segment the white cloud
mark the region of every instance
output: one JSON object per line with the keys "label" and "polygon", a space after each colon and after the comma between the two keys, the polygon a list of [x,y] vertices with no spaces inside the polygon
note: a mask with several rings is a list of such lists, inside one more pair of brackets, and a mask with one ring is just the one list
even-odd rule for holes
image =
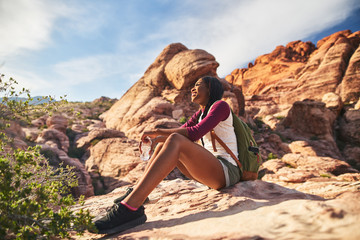
{"label": "white cloud", "polygon": [[144,59],[138,56],[124,55],[117,53],[109,54],[92,56],[81,58],[71,60],[59,63],[54,66],[54,71],[56,74],[58,79],[65,85],[76,85],[99,81],[114,76],[119,75],[128,82],[134,83],[142,76],[144,72],[138,72],[142,70],[138,67],[144,65]]}
{"label": "white cloud", "polygon": [[[137,5],[132,2],[95,2],[82,0],[78,1],[44,0],[0,0],[0,28],[2,32],[0,50],[0,71],[4,73],[8,72],[36,94],[41,92],[63,95],[62,91],[76,92],[79,99],[88,98],[81,90],[81,86],[94,86],[99,82],[110,85],[116,82],[118,89],[114,89],[114,94],[125,91],[142,76],[147,68],[166,45],[175,42],[180,42],[193,49],[198,48],[203,49],[214,55],[220,64],[218,74],[222,77],[256,57],[271,51],[278,45],[310,36],[344,20],[351,12],[355,4],[358,9],[360,3],[355,0],[233,0],[222,1],[214,0],[199,1],[187,0],[172,2],[172,6],[176,5],[176,10],[172,9],[173,15],[157,14],[155,7],[147,11],[139,10],[141,4]],[[49,56],[53,51],[23,58],[18,55],[26,50],[31,53],[45,48],[52,44],[57,54],[61,55],[61,62],[52,63],[60,58],[56,55],[48,62],[42,58],[42,54]],[[60,39],[55,39],[55,33],[60,33]],[[146,25],[148,29],[143,28],[144,21],[151,24]],[[131,10],[122,11],[124,7]],[[157,19],[160,15],[165,18]],[[1,65],[6,60],[5,65]]]}
{"label": "white cloud", "polygon": [[[253,1],[228,1],[220,7],[217,1],[207,1],[197,2],[196,7],[201,9],[198,14],[190,15],[185,14],[181,17],[165,25],[159,32],[163,33],[163,38],[166,38],[184,43],[188,48],[199,48],[204,49],[215,56],[220,65],[217,72],[221,76],[228,74],[236,68],[257,56],[272,51],[277,45],[284,44],[288,42],[308,37],[310,35],[321,31],[344,20],[352,12],[355,2],[352,0],[303,0],[299,1],[279,0],[270,1],[266,0]],[[192,1],[188,1],[185,4],[191,7]]]}
{"label": "white cloud", "polygon": [[5,67],[4,67],[1,72],[1,73],[5,75],[5,76],[4,80],[8,80],[10,77],[16,80],[19,83],[14,87],[18,90],[21,90],[23,88],[28,89],[31,91],[31,95],[33,96],[41,94],[41,92],[45,89],[48,91],[46,95],[55,93],[50,90],[54,88],[53,87],[52,84],[47,81],[37,74],[33,73],[33,72]]}
{"label": "white cloud", "polygon": [[[14,57],[15,55],[23,53],[24,50],[39,50],[47,46],[52,42],[51,35],[54,30],[61,32],[68,32],[85,35],[97,32],[106,20],[108,5],[105,4],[95,5],[84,3],[80,4],[75,2],[71,5],[62,1],[54,0],[50,1],[44,0],[0,0],[0,25],[1,33],[0,56],[5,59],[7,57]],[[56,23],[61,18],[63,22],[60,29]]]}
{"label": "white cloud", "polygon": [[50,41],[50,35],[51,29],[55,16],[48,9],[46,4],[40,0],[26,1],[28,0],[15,0],[9,1],[3,0],[0,4],[0,28],[2,32],[1,36],[0,55],[4,57],[18,53],[20,50],[29,49],[40,49],[47,43]]}

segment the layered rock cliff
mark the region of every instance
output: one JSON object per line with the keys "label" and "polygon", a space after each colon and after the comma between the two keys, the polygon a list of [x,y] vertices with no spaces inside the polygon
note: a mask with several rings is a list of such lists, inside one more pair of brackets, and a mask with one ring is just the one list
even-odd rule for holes
{"label": "layered rock cliff", "polygon": [[[117,239],[360,239],[360,232],[357,226],[360,219],[360,210],[358,203],[360,188],[360,68],[360,32],[341,31],[319,41],[316,46],[309,42],[294,41],[258,58],[245,69],[236,69],[222,80],[215,71],[219,65],[210,53],[198,49],[192,50],[179,43],[171,44],[164,49],[137,82],[107,111],[100,116],[103,121],[91,119],[71,121],[59,116],[41,117],[33,122],[34,127],[48,125],[48,129],[30,128],[24,129],[27,137],[54,154],[57,160],[76,167],[81,185],[75,194],[106,194],[87,198],[85,205],[76,208],[89,208],[93,215],[104,214],[115,198],[124,193],[126,186],[134,185],[143,173],[146,163],[139,160],[138,142],[143,131],[158,127],[165,128],[178,127],[199,108],[190,101],[190,89],[197,79],[204,75],[211,75],[219,78],[225,89],[224,98],[241,118],[251,126],[265,162],[261,171],[266,174],[261,180],[239,183],[230,188],[217,191],[185,178],[175,169],[150,195],[150,203],[146,205],[147,223],[134,229],[111,237]],[[103,236],[88,234],[81,239],[95,239]],[[68,157],[74,149],[82,153],[75,157]]]}

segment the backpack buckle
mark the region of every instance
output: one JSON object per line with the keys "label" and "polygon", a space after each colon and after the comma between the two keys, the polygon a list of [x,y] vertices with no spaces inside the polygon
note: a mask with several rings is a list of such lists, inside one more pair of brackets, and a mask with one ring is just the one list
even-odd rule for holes
{"label": "backpack buckle", "polygon": [[248,150],[252,152],[256,155],[259,153],[259,148],[258,147],[250,146],[249,145]]}

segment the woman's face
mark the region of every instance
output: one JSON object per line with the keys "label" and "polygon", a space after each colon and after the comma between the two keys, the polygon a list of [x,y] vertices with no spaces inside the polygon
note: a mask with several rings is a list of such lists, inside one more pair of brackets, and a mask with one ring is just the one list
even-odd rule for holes
{"label": "woman's face", "polygon": [[196,103],[202,106],[206,106],[209,100],[209,89],[206,83],[201,79],[199,79],[195,84],[195,85],[191,90],[191,98],[192,102]]}

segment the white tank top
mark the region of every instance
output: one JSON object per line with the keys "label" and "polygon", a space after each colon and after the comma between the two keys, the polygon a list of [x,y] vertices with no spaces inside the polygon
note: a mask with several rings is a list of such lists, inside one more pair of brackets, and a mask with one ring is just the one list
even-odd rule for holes
{"label": "white tank top", "polygon": [[[233,120],[232,114],[230,111],[230,113],[226,120],[222,121],[220,121],[218,125],[214,128],[215,133],[227,146],[235,155],[236,156],[238,156],[237,143],[235,132],[234,133]],[[237,166],[237,164],[230,154],[228,154],[224,148],[219,144],[217,140],[215,140],[215,144],[216,146],[217,152],[214,152],[211,139],[211,135],[209,131],[208,133],[203,136],[204,146],[204,148],[211,152],[215,157],[219,156],[227,160],[234,165]],[[209,108],[209,112],[210,111],[213,105]],[[201,114],[200,121],[202,120],[202,116]]]}

